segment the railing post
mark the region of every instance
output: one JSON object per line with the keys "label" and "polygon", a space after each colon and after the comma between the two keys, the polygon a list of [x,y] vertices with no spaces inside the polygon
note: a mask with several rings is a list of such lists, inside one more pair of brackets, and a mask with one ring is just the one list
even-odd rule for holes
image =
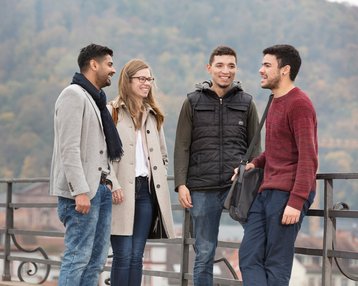
{"label": "railing post", "polygon": [[7,182],[6,201],[6,219],[5,232],[4,253],[4,265],[3,270],[2,281],[11,281],[10,264],[10,260],[7,258],[10,256],[11,248],[11,237],[9,233],[9,229],[12,229],[14,225],[13,214],[13,209],[9,206],[12,201],[12,181],[8,181],[10,182]]}
{"label": "railing post", "polygon": [[335,231],[335,224],[331,218],[330,219],[329,213],[333,208],[333,179],[324,179],[324,220],[323,243],[323,250],[322,257],[323,261],[322,266],[322,285],[328,286],[332,286],[332,265],[333,261],[332,257],[328,257],[328,252],[332,250],[333,234]]}
{"label": "railing post", "polygon": [[185,278],[185,274],[188,273],[189,267],[189,250],[190,246],[187,242],[187,240],[190,236],[190,214],[188,210],[184,208],[184,217],[182,233],[182,257],[180,269],[181,278],[180,279],[180,285],[183,286],[187,286],[189,281]]}

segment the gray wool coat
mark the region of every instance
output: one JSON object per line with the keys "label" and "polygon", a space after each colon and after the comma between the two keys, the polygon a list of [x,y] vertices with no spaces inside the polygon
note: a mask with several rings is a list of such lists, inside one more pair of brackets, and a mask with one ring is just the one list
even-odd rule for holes
{"label": "gray wool coat", "polygon": [[[95,102],[87,91],[78,85],[72,84],[64,89],[59,96],[55,104],[54,127],[54,145],[51,169],[49,195],[58,196],[74,199],[76,195],[86,193],[91,200],[96,194],[100,181],[102,171],[108,172],[108,166],[111,167],[107,157],[107,150],[100,112]],[[116,187],[118,183],[115,176],[109,178]]]}
{"label": "gray wool coat", "polygon": [[[132,235],[133,231],[135,204],[135,164],[136,142],[136,130],[132,119],[124,104],[117,105],[113,102],[107,107],[112,115],[113,106],[118,108],[118,116],[117,129],[120,135],[123,146],[124,154],[120,161],[113,161],[113,167],[114,173],[117,177],[119,183],[124,192],[124,200],[122,203],[113,205],[112,214],[112,227],[111,234],[116,235]],[[148,108],[148,115],[144,125],[144,139],[147,145],[147,150],[151,175],[154,185],[163,219],[165,229],[169,238],[175,238],[173,220],[169,190],[167,179],[167,169],[168,161],[167,150],[163,128],[158,132],[153,109]]]}

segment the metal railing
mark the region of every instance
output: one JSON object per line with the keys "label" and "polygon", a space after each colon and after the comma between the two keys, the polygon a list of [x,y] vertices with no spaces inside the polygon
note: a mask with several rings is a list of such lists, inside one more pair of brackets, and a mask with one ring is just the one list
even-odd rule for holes
{"label": "metal railing", "polygon": [[[17,280],[26,281],[22,273],[26,273],[30,277],[36,274],[39,265],[45,265],[45,271],[42,279],[36,283],[41,284],[47,280],[52,266],[60,267],[61,261],[50,259],[45,250],[41,247],[37,247],[33,249],[26,249],[19,244],[16,238],[17,235],[27,236],[60,237],[64,236],[63,232],[53,231],[39,231],[20,229],[14,227],[14,210],[24,208],[57,208],[57,203],[13,203],[13,184],[48,182],[48,178],[36,178],[32,179],[0,179],[0,184],[6,184],[6,188],[5,203],[0,202],[0,208],[5,208],[6,213],[4,230],[0,228],[0,234],[4,235],[3,248],[3,253],[0,252],[0,257],[3,261],[3,266],[2,281],[11,281],[12,279],[10,270],[12,265],[15,261],[19,263],[17,270]],[[358,253],[354,252],[338,250],[335,249],[336,235],[336,218],[343,218],[358,219],[358,210],[349,210],[347,203],[342,203],[334,204],[333,199],[334,190],[333,185],[333,180],[354,180],[358,179],[358,173],[333,173],[329,174],[318,174],[316,179],[324,182],[324,204],[323,209],[310,209],[307,216],[315,216],[323,218],[323,245],[322,249],[300,247],[296,247],[296,254],[309,255],[322,257],[322,285],[329,286],[333,286],[332,277],[334,262],[336,264],[341,273],[351,280],[358,281],[358,277],[354,274],[348,272],[341,263],[342,259],[358,260]],[[173,244],[180,248],[181,258],[179,272],[169,271],[144,270],[142,274],[146,275],[178,280],[178,285],[188,285],[192,278],[192,273],[189,267],[189,253],[194,240],[190,235],[191,224],[189,212],[184,210],[178,205],[172,205],[173,211],[177,211],[181,210],[184,214],[182,225],[182,236],[174,239],[150,240],[150,243],[158,243]],[[232,275],[232,278],[228,278],[214,277],[214,285],[242,285],[230,263],[224,258],[216,261],[225,263]],[[232,242],[219,241],[218,247],[238,249],[241,244]],[[26,256],[15,255],[19,252],[30,253],[38,253],[41,258],[34,258]],[[110,266],[106,266],[103,271],[110,271]],[[19,250],[15,252],[12,249],[12,244]],[[173,180],[173,176],[169,176],[168,180]],[[32,266],[28,270],[28,263]]]}

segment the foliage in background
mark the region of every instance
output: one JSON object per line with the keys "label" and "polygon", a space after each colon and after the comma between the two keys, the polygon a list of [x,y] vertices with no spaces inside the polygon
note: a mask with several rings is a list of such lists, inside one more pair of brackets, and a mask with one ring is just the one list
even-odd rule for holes
{"label": "foliage in background", "polygon": [[[167,115],[165,125],[170,158],[172,157],[177,117],[186,93],[192,90],[195,83],[208,78],[205,68],[211,50],[222,43],[237,49],[239,70],[238,77],[247,91],[254,95],[261,113],[264,107],[269,91],[260,89],[258,70],[260,66],[263,48],[276,43],[289,43],[298,47],[303,59],[303,65],[296,84],[309,93],[316,107],[318,115],[320,140],[341,138],[357,142],[358,108],[357,92],[358,8],[319,0],[299,0],[295,1],[275,0],[254,0],[248,1],[226,0],[169,1],[165,0],[94,0],[90,1],[2,0],[0,14],[0,139],[0,177],[31,177],[48,176],[52,151],[54,102],[61,91],[70,81],[74,72],[78,70],[76,60],[80,48],[91,42],[107,45],[115,50],[114,58],[117,71],[112,86],[105,89],[109,100],[116,96],[118,75],[123,64],[133,57],[144,58],[152,66],[159,91],[159,100]],[[320,172],[357,172],[358,149],[337,144],[330,147],[323,145],[320,149]],[[169,173],[173,174],[171,164]]]}

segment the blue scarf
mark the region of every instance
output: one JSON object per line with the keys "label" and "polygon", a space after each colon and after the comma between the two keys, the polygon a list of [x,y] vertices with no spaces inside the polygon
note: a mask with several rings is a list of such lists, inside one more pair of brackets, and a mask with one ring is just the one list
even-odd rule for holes
{"label": "blue scarf", "polygon": [[103,90],[98,91],[96,87],[81,73],[75,73],[71,84],[75,84],[79,85],[85,89],[92,97],[100,111],[101,119],[106,141],[107,149],[108,156],[111,161],[120,159],[123,154],[122,143],[120,138],[116,127],[108,110],[106,106],[107,100],[106,95]]}

